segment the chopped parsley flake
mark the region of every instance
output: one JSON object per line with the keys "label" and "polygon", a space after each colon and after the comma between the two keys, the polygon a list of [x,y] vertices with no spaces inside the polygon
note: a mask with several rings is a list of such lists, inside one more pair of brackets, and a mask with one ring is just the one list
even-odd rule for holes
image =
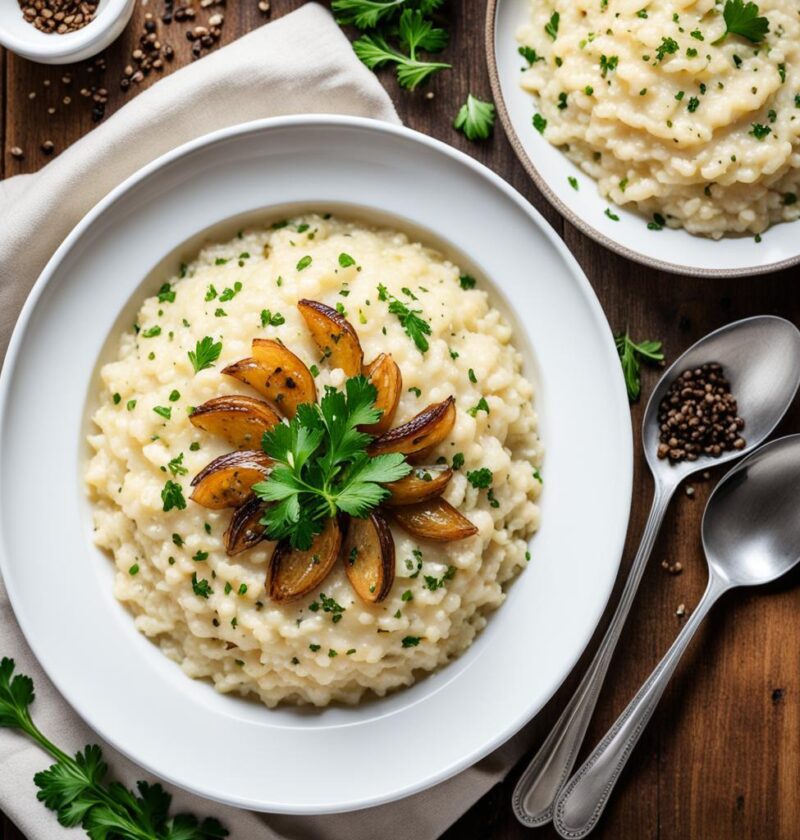
{"label": "chopped parsley flake", "polygon": [[184,453],[181,453],[169,461],[167,466],[170,472],[173,476],[184,475],[188,474],[188,469],[183,465]]}
{"label": "chopped parsley flake", "polygon": [[196,572],[192,574],[192,586],[194,594],[207,600],[209,596],[214,593],[207,579],[198,580]]}
{"label": "chopped parsley flake", "polygon": [[177,296],[170,283],[164,283],[160,288],[158,292],[158,300],[160,303],[173,302]]}
{"label": "chopped parsley flake", "polygon": [[378,285],[378,300],[389,302],[388,310],[390,314],[396,315],[402,327],[421,353],[425,353],[430,348],[427,336],[431,335],[431,326],[427,321],[419,317],[421,310],[414,310],[391,294],[382,283]]}
{"label": "chopped parsley flake", "polygon": [[518,49],[518,53],[527,61],[529,66],[530,66],[539,61],[544,61],[544,58],[539,56],[534,48],[527,46],[520,46]]}
{"label": "chopped parsley flake", "polygon": [[467,411],[468,414],[473,417],[476,417],[479,411],[484,411],[488,414],[490,413],[490,409],[488,404],[485,398],[481,397],[478,403]]}
{"label": "chopped parsley flake", "polygon": [[615,55],[610,57],[602,54],[600,58],[601,77],[606,78],[607,74],[616,70],[618,65],[619,58]]}
{"label": "chopped parsley flake", "polygon": [[674,54],[678,51],[679,45],[675,40],[669,37],[663,37],[660,45],[656,50],[656,54],[658,62],[663,61],[666,55]]}
{"label": "chopped parsley flake", "polygon": [[161,492],[161,496],[163,504],[163,511],[168,512],[174,508],[181,510],[186,509],[186,503],[181,486],[171,480],[167,480]]}
{"label": "chopped parsley flake", "polygon": [[554,41],[556,40],[559,28],[560,16],[558,12],[553,12],[548,22],[544,27],[544,29],[548,36]]}
{"label": "chopped parsley flake", "polygon": [[267,309],[261,310],[260,318],[262,327],[271,326],[279,326],[285,324],[285,318],[281,313],[277,312],[273,313]]}

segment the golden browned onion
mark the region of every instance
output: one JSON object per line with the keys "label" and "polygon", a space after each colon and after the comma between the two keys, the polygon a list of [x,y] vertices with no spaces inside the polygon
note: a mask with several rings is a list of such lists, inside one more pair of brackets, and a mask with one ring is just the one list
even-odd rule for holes
{"label": "golden browned onion", "polygon": [[280,422],[280,417],[267,403],[252,397],[240,395],[232,395],[214,398],[195,408],[189,419],[194,426],[223,438],[239,449],[254,449],[260,446],[264,432],[272,428]]}
{"label": "golden browned onion", "polygon": [[323,531],[315,537],[311,547],[307,550],[293,549],[287,540],[278,544],[271,559],[268,589],[270,597],[278,603],[287,603],[301,598],[319,586],[330,572],[339,554],[341,543],[341,531],[336,519],[332,517],[327,522]]}
{"label": "golden browned onion", "polygon": [[403,506],[417,503],[437,497],[441,495],[452,477],[453,473],[452,469],[443,465],[433,465],[416,467],[405,477],[396,481],[385,484],[385,488],[390,491],[391,495],[384,503],[389,506]]}
{"label": "golden browned onion", "polygon": [[347,319],[336,310],[318,301],[303,299],[297,305],[320,352],[329,359],[331,366],[342,369],[349,378],[362,372],[363,352],[356,332]]}
{"label": "golden browned onion", "polygon": [[438,542],[448,542],[462,539],[475,535],[478,531],[477,527],[457,511],[452,505],[440,498],[436,498],[422,503],[392,509],[392,514],[399,525],[414,536]]}
{"label": "golden browned onion", "polygon": [[379,512],[373,511],[366,519],[350,518],[342,552],[347,576],[354,590],[363,601],[373,604],[382,601],[389,593],[394,582],[395,566],[395,552],[394,541],[388,525]]}
{"label": "golden browned onion", "polygon": [[424,450],[429,450],[437,445],[447,437],[452,429],[456,418],[455,399],[451,396],[442,402],[430,405],[405,424],[391,429],[376,439],[370,446],[368,452],[373,455],[396,452],[408,455]]}
{"label": "golden browned onion", "polygon": [[280,413],[290,418],[294,416],[297,406],[302,403],[312,403],[316,401],[316,389],[313,377],[308,369],[300,359],[279,342],[269,339],[254,339],[252,346],[253,357],[239,361],[225,368],[224,373],[250,385],[278,409]]}
{"label": "golden browned onion", "polygon": [[373,362],[364,367],[363,374],[376,389],[377,394],[375,404],[375,408],[382,411],[380,419],[374,424],[360,426],[361,431],[374,435],[380,435],[390,427],[395,415],[402,389],[402,375],[399,367],[390,354],[380,354]]}
{"label": "golden browned onion", "polygon": [[250,495],[252,486],[268,476],[272,462],[262,451],[240,450],[220,456],[213,460],[192,480],[191,484],[194,489],[190,499],[209,509],[219,509],[227,507],[237,507],[246,501]]}
{"label": "golden browned onion", "polygon": [[243,552],[253,547],[265,539],[265,526],[259,523],[267,504],[255,496],[252,496],[233,512],[229,525],[224,534],[225,549],[228,555],[233,556]]}

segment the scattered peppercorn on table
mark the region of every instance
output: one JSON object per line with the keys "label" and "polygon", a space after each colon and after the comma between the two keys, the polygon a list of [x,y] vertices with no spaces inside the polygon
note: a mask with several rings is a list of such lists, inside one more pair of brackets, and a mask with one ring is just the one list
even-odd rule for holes
{"label": "scattered peppercorn on table", "polygon": [[[800,675],[797,668],[800,595],[797,577],[777,585],[769,599],[755,592],[730,594],[727,608],[709,617],[702,639],[684,661],[622,779],[595,836],[599,838],[659,838],[663,840],[751,837],[773,840],[795,837],[800,816],[796,785],[800,770]],[[413,92],[400,89],[390,70],[381,74],[405,124],[458,147],[491,167],[533,202],[565,240],[587,274],[615,331],[628,331],[633,341],[661,340],[667,362],[702,335],[734,319],[760,313],[776,313],[800,323],[800,298],[796,291],[797,269],[753,279],[693,279],[676,277],[639,266],[608,252],[563,221],[534,188],[497,124],[490,140],[471,142],[451,125],[470,92],[482,100],[491,99],[484,61],[484,3],[450,0],[443,6],[443,23],[452,38],[439,60],[453,64]],[[299,0],[241,0],[226,6],[204,0],[190,4],[152,0],[145,6],[139,3],[126,32],[101,57],[72,66],[46,68],[0,52],[2,178],[38,169],[144,88],[176,68],[303,4]],[[702,509],[718,475],[713,471],[678,494],[647,571],[585,743],[594,746],[670,644],[701,596],[707,578],[699,542]],[[508,800],[522,765],[443,836],[448,840],[508,840],[532,836],[514,820]],[[626,569],[644,523],[650,482],[638,440],[644,404],[658,371],[642,365],[642,400],[632,407],[636,450],[636,472],[629,544],[622,566]],[[587,661],[587,655],[537,720],[543,738],[574,689]],[[0,818],[0,840],[18,840],[21,836],[9,821]],[[800,410],[796,406],[781,428],[784,432],[800,430]],[[564,324],[564,352],[570,352],[570,324]],[[552,828],[539,831],[535,837],[555,838]],[[615,477],[586,476],[598,485]]]}

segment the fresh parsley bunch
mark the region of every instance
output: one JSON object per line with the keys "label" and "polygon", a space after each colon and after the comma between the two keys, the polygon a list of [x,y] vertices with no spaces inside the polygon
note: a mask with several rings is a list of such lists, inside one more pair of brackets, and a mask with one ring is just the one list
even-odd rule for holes
{"label": "fresh parsley bunch", "polygon": [[353,44],[354,51],[363,63],[372,70],[394,64],[399,85],[413,90],[439,70],[449,68],[449,64],[423,58],[420,53],[437,53],[442,51],[449,41],[448,31],[434,25],[430,17],[442,4],[443,0],[333,0],[332,7],[338,22],[343,25],[353,25],[363,33]]}
{"label": "fresh parsley bunch", "polygon": [[381,484],[401,479],[412,470],[400,452],[370,457],[366,450],[373,437],[359,430],[359,426],[375,423],[382,413],[375,408],[376,390],[363,375],[346,380],[344,393],[328,386],[319,404],[301,404],[290,423],[281,423],[263,435],[262,448],[276,463],[268,479],[253,486],[254,493],[271,504],[262,520],[271,539],[288,539],[294,548],[305,550],[311,547],[314,536],[322,531],[326,520],[341,512],[356,517],[364,517],[390,494]]}
{"label": "fresh parsley bunch", "polygon": [[229,835],[216,819],[206,818],[201,822],[191,814],[168,815],[172,797],[160,785],[141,781],[137,782],[138,795],[117,782],[106,782],[107,769],[100,747],[91,744],[72,758],[48,740],[33,722],[29,708],[35,699],[33,681],[27,675],[13,674],[15,665],[13,659],[3,658],[0,662],[0,728],[15,729],[27,735],[55,759],[53,766],[34,775],[34,782],[39,789],[38,798],[47,807],[56,812],[59,823],[66,827],[82,826],[91,840],[215,840]]}

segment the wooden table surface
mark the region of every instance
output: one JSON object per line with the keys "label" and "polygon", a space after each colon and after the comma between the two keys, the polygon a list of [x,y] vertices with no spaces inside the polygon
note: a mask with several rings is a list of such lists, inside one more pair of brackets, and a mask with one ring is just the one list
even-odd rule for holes
{"label": "wooden table surface", "polygon": [[[595,836],[625,840],[745,838],[784,839],[800,837],[800,717],[798,667],[800,574],[763,590],[730,594],[708,620],[675,677],[622,778]],[[439,74],[427,88],[412,92],[399,90],[388,74],[381,75],[406,125],[465,150],[508,180],[544,214],[578,259],[593,286],[615,331],[628,328],[634,338],[661,338],[669,360],[700,336],[732,320],[759,313],[776,313],[800,323],[799,270],[751,279],[698,281],[649,270],[611,254],[562,221],[533,187],[499,127],[490,142],[472,144],[451,128],[452,118],[468,92],[490,99],[484,48],[484,4],[473,0],[449,0],[444,7],[453,39],[445,55],[454,68]],[[125,34],[105,52],[106,71],[88,64],[49,69],[6,54],[0,62],[0,84],[4,93],[0,121],[3,177],[37,170],[49,160],[39,147],[50,139],[57,153],[93,128],[92,99],[81,95],[81,88],[108,88],[107,115],[117,110],[137,91],[158,80],[158,72],[124,92],[119,81],[141,34],[146,10],[160,18],[165,0],[141,1]],[[589,731],[587,744],[594,746],[671,643],[682,624],[675,608],[684,603],[687,617],[705,588],[706,572],[699,539],[700,514],[717,475],[695,484],[693,497],[679,492],[668,514]],[[445,840],[508,840],[530,836],[513,818],[508,800],[521,765],[444,835]],[[630,562],[648,511],[652,487],[637,443],[643,405],[633,406],[636,466],[631,524],[621,580]],[[221,43],[228,43],[266,20],[254,0],[241,0],[207,10],[196,0],[197,24],[220,10],[225,14]],[[175,57],[162,73],[192,60],[185,23],[158,24],[160,36],[174,46]],[[544,738],[588,660],[588,654],[537,719]],[[302,5],[302,0],[273,0],[272,19]],[[784,433],[800,429],[800,411],[796,406],[781,428]],[[683,572],[675,576],[662,569],[662,561],[681,561]],[[22,837],[8,821],[1,820],[3,840]],[[647,370],[643,377],[645,399],[658,372]],[[564,352],[570,352],[570,324],[563,324]],[[586,476],[601,490],[612,476]],[[550,827],[535,836],[549,839],[557,835]],[[24,150],[22,160],[11,155],[14,145]],[[621,587],[619,581],[610,603],[615,604]]]}

